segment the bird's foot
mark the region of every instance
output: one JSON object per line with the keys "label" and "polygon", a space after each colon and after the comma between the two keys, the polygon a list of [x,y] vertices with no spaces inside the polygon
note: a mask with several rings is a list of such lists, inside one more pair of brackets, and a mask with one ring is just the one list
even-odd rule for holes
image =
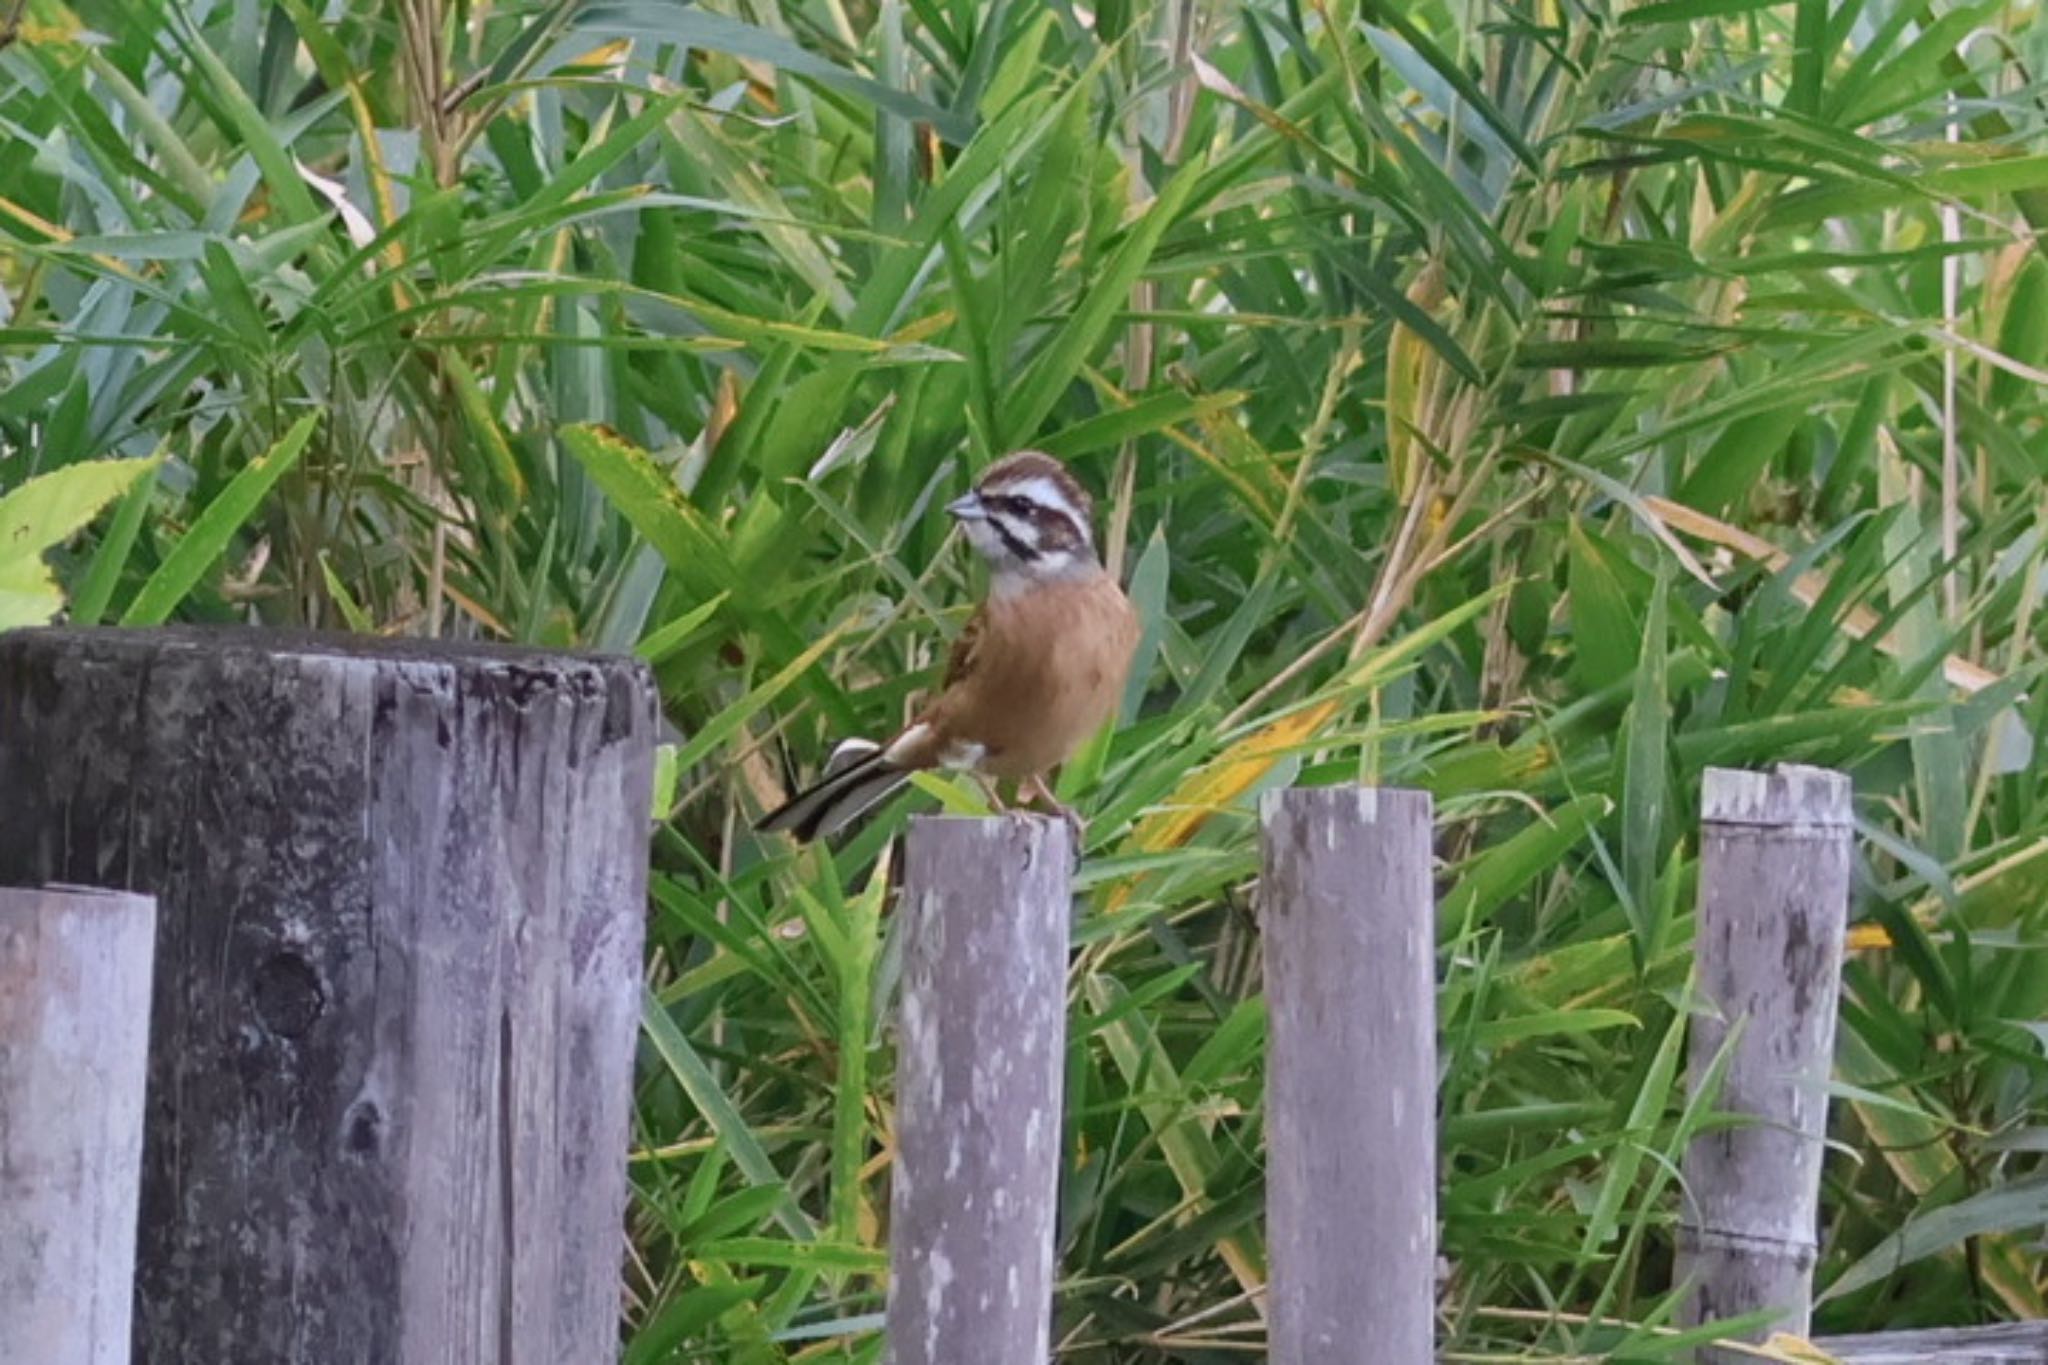
{"label": "bird's foot", "polygon": [[1077,865],[1081,860],[1087,828],[1085,819],[1071,806],[1055,803],[1056,811],[1068,828],[1073,859]]}
{"label": "bird's foot", "polygon": [[1034,776],[1020,786],[1019,799],[1038,802],[1064,822],[1070,832],[1073,857],[1078,864],[1080,859],[1087,826],[1082,816],[1073,808],[1059,801],[1042,778]]}

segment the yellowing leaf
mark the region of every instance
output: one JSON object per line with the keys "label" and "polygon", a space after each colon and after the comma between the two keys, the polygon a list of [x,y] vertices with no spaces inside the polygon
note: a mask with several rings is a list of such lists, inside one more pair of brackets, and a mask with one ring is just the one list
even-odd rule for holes
{"label": "yellowing leaf", "polygon": [[460,409],[494,473],[510,492],[514,501],[524,500],[527,486],[512,453],[507,439],[476,374],[459,355],[450,350],[443,357],[444,370],[451,378]]}
{"label": "yellowing leaf", "polygon": [[[1428,458],[1423,442],[1435,425],[1431,411],[1443,365],[1435,350],[1413,330],[1397,321],[1389,339],[1386,387],[1388,483],[1404,507],[1413,496]],[[1407,290],[1408,300],[1427,313],[1441,305],[1445,295],[1441,265],[1433,259]]]}
{"label": "yellowing leaf", "polygon": [[1790,1365],[1843,1365],[1838,1358],[1822,1350],[1804,1338],[1783,1332],[1773,1332],[1762,1345],[1763,1350],[1772,1354],[1772,1358]]}
{"label": "yellowing leaf", "polygon": [[69,539],[127,491],[145,473],[157,467],[159,458],[100,460],[82,462],[39,475],[0,498],[0,631],[50,622],[63,606],[63,595],[43,559],[44,552]]}
{"label": "yellowing leaf", "polygon": [[[1647,495],[1641,500],[1648,510],[1675,531],[1730,549],[1779,572],[1790,562],[1790,556],[1767,540],[1685,505],[1660,496]],[[1943,660],[1944,676],[1951,685],[1972,695],[2002,680],[2002,676],[1962,656],[1950,655]],[[1877,612],[1860,605],[1848,609],[1837,626],[1852,638],[1863,639],[1878,626]],[[1829,584],[1826,574],[1810,572],[1802,574],[1789,586],[1793,596],[1809,607],[1816,603]],[[1878,650],[1898,658],[1904,649],[1895,635],[1886,635],[1877,642]]]}
{"label": "yellowing leaf", "polygon": [[[1321,732],[1352,701],[1355,691],[1391,677],[1417,655],[1480,614],[1512,585],[1504,583],[1444,613],[1404,637],[1353,662],[1337,682],[1338,694],[1290,710],[1228,746],[1214,761],[1185,775],[1161,807],[1139,821],[1123,847],[1126,853],[1160,853],[1185,844],[1214,815],[1244,795],[1289,753]],[[1135,884],[1127,879],[1109,891],[1104,907],[1111,912],[1126,904]]]}
{"label": "yellowing leaf", "polygon": [[63,605],[63,595],[47,566],[37,556],[0,564],[0,631],[45,624],[53,618]]}
{"label": "yellowing leaf", "polygon": [[151,626],[161,624],[196,585],[203,574],[225,553],[232,538],[254,513],[270,490],[297,462],[319,422],[321,414],[315,411],[302,416],[265,454],[249,461],[199,514],[139,590],[120,620],[123,626]]}
{"label": "yellowing leaf", "polygon": [[670,472],[648,453],[609,427],[594,424],[569,427],[560,433],[563,445],[631,524],[679,575],[708,584],[713,592],[733,592],[741,586],[724,536],[683,495]]}
{"label": "yellowing leaf", "polygon": [[120,459],[87,461],[71,465],[32,478],[0,499],[0,563],[38,555],[68,539],[124,493],[141,475],[161,462],[155,457],[146,460]]}
{"label": "yellowing leaf", "polygon": [[1251,789],[1280,758],[1323,728],[1339,709],[1337,701],[1328,701],[1292,712],[1232,745],[1217,761],[1188,775],[1162,809],[1142,819],[1128,841],[1129,851],[1143,853],[1164,851],[1184,844],[1209,818]]}

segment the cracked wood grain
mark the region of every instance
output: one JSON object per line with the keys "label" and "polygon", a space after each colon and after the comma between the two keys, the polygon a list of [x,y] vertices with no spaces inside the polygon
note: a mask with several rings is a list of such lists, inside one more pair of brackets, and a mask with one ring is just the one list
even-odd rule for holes
{"label": "cracked wood grain", "polygon": [[127,1365],[129,1359],[155,906],[148,896],[55,887],[36,890],[0,889],[0,1230],[0,1361]]}
{"label": "cracked wood grain", "polygon": [[890,1278],[886,1317],[888,1359],[895,1365],[1042,1365],[1049,1359],[1061,1121],[1070,907],[1070,836],[1064,823],[1026,815],[989,819],[919,817],[907,837],[904,886],[905,952],[898,1030],[896,1154],[892,1169]]}
{"label": "cracked wood grain", "polygon": [[177,629],[158,631],[36,630],[0,638],[0,881],[102,883],[154,894],[159,903],[134,1338],[142,1365],[306,1362],[310,1365],[581,1365],[615,1358],[655,716],[650,678],[633,661],[345,637]]}
{"label": "cracked wood grain", "polygon": [[[1676,1275],[1693,1285],[1683,1315],[1689,1325],[1771,1308],[1781,1316],[1753,1340],[1779,1329],[1804,1336],[1808,1329],[1827,1103],[1849,886],[1852,827],[1850,784],[1844,774],[1785,764],[1765,774],[1708,768],[1703,783],[1699,913],[1695,951],[1698,1003],[1689,1038],[1690,1082],[1697,1092],[1726,1046],[1726,1073],[1716,1107],[1754,1121],[1700,1135],[1686,1152]],[[1708,1351],[1703,1360],[1733,1359],[1732,1353]]]}
{"label": "cracked wood grain", "polygon": [[1426,1365],[1433,1360],[1436,1224],[1436,1049],[1431,797],[1423,791],[1346,787],[1274,791],[1262,802],[1263,876],[1260,900],[1269,1020],[1266,1113],[1270,1350],[1274,1365]]}

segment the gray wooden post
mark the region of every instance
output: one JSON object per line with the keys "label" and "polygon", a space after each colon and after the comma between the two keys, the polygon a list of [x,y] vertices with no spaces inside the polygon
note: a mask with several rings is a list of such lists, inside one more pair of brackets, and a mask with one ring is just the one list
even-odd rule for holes
{"label": "gray wooden post", "polygon": [[160,906],[141,1208],[135,1344],[142,1365],[269,1361],[356,1365],[553,1365],[611,1360],[616,1352],[655,709],[646,672],[631,661],[363,639],[181,629],[154,632],[39,630],[0,639],[0,881],[111,882],[156,894]]}
{"label": "gray wooden post", "polygon": [[1686,1201],[1678,1236],[1678,1276],[1692,1283],[1684,1320],[1691,1325],[1765,1309],[1779,1312],[1773,1329],[1807,1334],[1827,1099],[1849,887],[1852,822],[1850,781],[1832,770],[1786,765],[1766,774],[1709,768],[1704,777],[1696,977],[1701,1010],[1692,1021],[1688,1059],[1695,1089],[1738,1024],[1717,1109],[1752,1116],[1755,1122],[1706,1134],[1692,1142],[1683,1164]]}
{"label": "gray wooden post", "polygon": [[2048,1365],[2048,1322],[2034,1321],[1969,1327],[1910,1330],[1817,1339],[1814,1344],[1830,1358],[1847,1365]]}
{"label": "gray wooden post", "polygon": [[1063,823],[1028,815],[994,819],[920,818],[910,824],[904,876],[905,948],[899,1021],[895,1157],[892,1169],[891,1269],[886,1312],[888,1359],[898,1365],[1044,1365],[1049,1360],[1070,912],[1071,839]]}
{"label": "gray wooden post", "polygon": [[1266,1100],[1269,1340],[1274,1365],[1426,1365],[1434,1359],[1436,1070],[1431,797],[1423,791],[1345,787],[1272,791],[1262,800],[1263,878],[1261,912],[1269,1025]]}
{"label": "gray wooden post", "polygon": [[80,1365],[128,1365],[156,906],[150,897],[70,888],[0,891],[0,1361]]}

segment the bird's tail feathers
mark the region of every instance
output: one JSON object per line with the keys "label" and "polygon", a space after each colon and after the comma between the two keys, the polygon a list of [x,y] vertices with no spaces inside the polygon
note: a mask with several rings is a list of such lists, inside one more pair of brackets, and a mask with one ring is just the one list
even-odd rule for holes
{"label": "bird's tail feathers", "polygon": [[907,780],[911,770],[887,762],[882,747],[866,740],[846,740],[834,750],[819,781],[760,819],[753,828],[762,832],[786,830],[805,843],[832,834],[885,798]]}

